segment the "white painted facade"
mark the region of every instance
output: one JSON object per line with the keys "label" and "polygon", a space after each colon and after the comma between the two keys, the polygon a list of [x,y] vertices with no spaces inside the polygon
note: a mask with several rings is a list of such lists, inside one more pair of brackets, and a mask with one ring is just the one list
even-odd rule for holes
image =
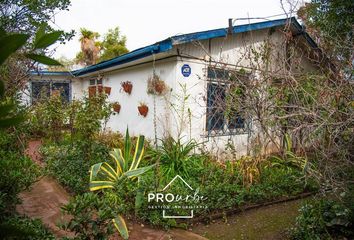
{"label": "white painted facade", "polygon": [[[136,60],[79,77],[32,75],[32,81],[43,79],[56,81],[65,80],[71,80],[71,99],[81,99],[83,94],[87,94],[90,79],[99,75],[103,78],[103,85],[111,88],[111,92],[108,98],[110,102],[119,102],[121,106],[120,114],[112,115],[107,124],[107,128],[123,133],[127,127],[132,135],[142,134],[151,140],[160,139],[169,135],[182,137],[185,141],[192,139],[204,144],[205,149],[218,155],[224,154],[227,144],[231,142],[235,148],[237,155],[243,155],[247,153],[250,138],[249,134],[243,134],[223,136],[209,136],[206,128],[207,94],[207,69],[210,65],[228,68],[242,67],[246,69],[252,65],[245,55],[245,49],[251,46],[256,49],[260,49],[265,40],[269,39],[276,47],[272,52],[272,64],[270,68],[274,71],[279,68],[285,54],[284,38],[282,33],[277,29],[271,35],[268,28],[222,37],[184,43],[175,45],[171,50]],[[164,96],[151,95],[147,93],[147,81],[155,71],[170,89]],[[140,102],[144,102],[150,108],[147,117],[139,116],[137,108]],[[123,91],[120,84],[125,81],[130,81],[133,86],[131,96]],[[182,76],[181,67],[187,63],[191,69],[191,75],[187,77]],[[183,102],[179,99],[184,97],[184,93],[189,96],[183,112]],[[182,86],[186,87],[184,92]]]}

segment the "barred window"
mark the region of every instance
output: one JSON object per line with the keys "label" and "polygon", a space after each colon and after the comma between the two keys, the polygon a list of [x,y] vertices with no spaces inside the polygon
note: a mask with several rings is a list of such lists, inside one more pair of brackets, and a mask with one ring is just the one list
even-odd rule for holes
{"label": "barred window", "polygon": [[38,81],[34,80],[31,83],[31,96],[32,104],[34,104],[38,101],[49,97],[52,95],[56,94],[60,94],[63,101],[68,102],[70,101],[70,82],[68,81],[48,81],[42,80]]}
{"label": "barred window", "polygon": [[[207,102],[206,125],[206,129],[209,135],[224,135],[243,134],[248,132],[247,120],[242,115],[242,100],[244,97],[244,85],[237,84],[234,80],[235,74],[237,74],[237,79],[242,78],[242,81],[247,81],[249,76],[239,74],[223,69],[218,69],[209,67],[207,77],[208,77],[207,92]],[[236,94],[241,100],[236,103],[234,99]]]}

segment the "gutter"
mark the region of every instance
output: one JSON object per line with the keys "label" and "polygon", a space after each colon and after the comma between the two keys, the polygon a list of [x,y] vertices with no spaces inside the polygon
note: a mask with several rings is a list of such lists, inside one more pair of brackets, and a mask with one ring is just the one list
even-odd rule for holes
{"label": "gutter", "polygon": [[156,44],[139,49],[116,58],[99,63],[95,65],[89,66],[82,69],[76,70],[71,73],[75,76],[79,76],[94,72],[101,70],[118,65],[126,63],[142,58],[158,53],[162,52],[167,51],[172,48],[172,44],[168,45],[169,44],[161,45],[159,44],[161,43],[156,43]]}

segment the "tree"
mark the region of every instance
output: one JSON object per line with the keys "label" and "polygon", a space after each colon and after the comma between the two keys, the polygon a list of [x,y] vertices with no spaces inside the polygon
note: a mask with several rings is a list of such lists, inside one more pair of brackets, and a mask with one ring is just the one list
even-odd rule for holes
{"label": "tree", "polygon": [[307,31],[318,39],[321,47],[335,60],[351,65],[351,59],[353,56],[353,46],[354,30],[353,26],[354,22],[354,1],[342,0],[311,0],[311,2],[300,8],[298,12],[299,17],[303,20],[307,28]]}
{"label": "tree", "polygon": [[[44,33],[44,28],[39,28],[34,38],[33,43],[29,44],[33,47],[24,53],[20,52],[23,56],[21,57],[27,58],[40,63],[48,65],[60,65],[60,63],[55,60],[48,57],[44,55],[38,54],[38,50],[42,50],[55,43],[60,37],[62,33],[60,31],[56,31],[49,33]],[[8,34],[7,32],[0,28],[0,68],[5,63],[9,57],[19,51],[20,48],[26,44],[31,37],[29,34]],[[5,93],[5,87],[4,82],[0,78],[0,129],[15,125],[16,124],[23,120],[23,115],[18,114],[15,102],[10,98],[6,98]]]}
{"label": "tree", "polygon": [[101,45],[102,49],[102,52],[100,57],[100,61],[104,61],[119,56],[128,52],[128,50],[126,47],[126,40],[127,42],[126,36],[121,36],[120,33],[119,27],[117,27],[113,29],[109,29],[107,34],[105,35]]}
{"label": "tree", "polygon": [[[51,32],[56,31],[47,23],[54,22],[54,16],[60,11],[67,10],[70,5],[70,0],[15,0],[0,0],[0,25],[8,34],[13,32],[27,34],[33,39],[34,39],[37,33]],[[5,61],[0,68],[0,75],[5,84],[5,95],[9,97],[15,97],[18,92],[24,89],[28,80],[28,72],[35,67],[34,62],[29,60],[19,53],[32,49],[33,45],[33,41],[28,41],[14,54]],[[58,41],[63,42],[71,39],[74,34],[73,30],[69,32],[61,32],[60,37]],[[39,48],[34,50],[36,54],[43,54],[48,50],[45,48]]]}
{"label": "tree", "polygon": [[99,33],[91,31],[85,28],[81,28],[81,36],[80,40],[81,46],[81,50],[76,56],[76,62],[87,66],[119,56],[128,52],[128,50],[126,47],[126,37],[120,35],[119,26],[113,29],[109,29],[107,33],[104,36],[102,42],[99,39],[100,36]]}
{"label": "tree", "polygon": [[[0,0],[0,25],[8,32],[22,32],[34,36],[40,26],[44,23],[53,22],[53,19],[56,13],[60,11],[68,10],[70,4],[70,0],[30,0],[32,1],[24,0]],[[61,40],[70,40],[74,34],[73,29],[72,31],[65,33],[61,36]],[[53,31],[54,29],[48,25],[46,29],[49,32]]]}
{"label": "tree", "polygon": [[81,28],[80,30],[81,34],[80,40],[81,46],[81,52],[78,53],[76,57],[77,62],[78,62],[87,66],[90,65],[97,63],[99,57],[100,47],[100,43],[98,40],[99,34],[96,32],[91,31],[85,28]]}

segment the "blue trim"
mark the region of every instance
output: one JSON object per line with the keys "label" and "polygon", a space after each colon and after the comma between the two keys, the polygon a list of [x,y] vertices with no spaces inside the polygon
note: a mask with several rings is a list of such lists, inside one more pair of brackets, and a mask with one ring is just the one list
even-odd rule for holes
{"label": "blue trim", "polygon": [[[204,40],[221,37],[226,37],[229,28],[221,28],[218,29],[175,36],[169,38],[151,45],[138,49],[128,53],[106,61],[93,65],[77,70],[70,72],[51,72],[47,71],[39,72],[39,74],[56,76],[60,76],[62,75],[66,76],[71,74],[75,76],[79,76],[119,65],[126,63],[159,53],[166,52],[172,49],[174,45],[196,41]],[[250,24],[241,25],[233,27],[233,33],[240,33],[257,30],[265,29],[284,25],[290,20],[291,24],[295,25],[295,30],[302,34],[312,47],[317,48],[316,44],[313,40],[304,30],[294,17],[290,19],[284,19],[274,20]]]}
{"label": "blue trim", "polygon": [[[152,54],[161,52],[160,50],[160,46],[159,44],[155,44],[142,48],[136,50],[120,56],[97,64],[73,71],[73,75],[78,76],[97,71],[111,67],[129,62],[143,58],[152,55]],[[170,50],[165,47],[164,51]]]}
{"label": "blue trim", "polygon": [[30,71],[30,75],[36,76],[34,75],[42,76],[40,75],[49,76],[71,76],[72,74],[71,72],[67,71]]}
{"label": "blue trim", "polygon": [[299,31],[300,34],[303,34],[308,43],[314,48],[318,48],[318,45],[316,43],[305,30],[296,19],[296,18],[292,17],[294,18],[291,18],[291,23],[294,24],[295,28]]}

